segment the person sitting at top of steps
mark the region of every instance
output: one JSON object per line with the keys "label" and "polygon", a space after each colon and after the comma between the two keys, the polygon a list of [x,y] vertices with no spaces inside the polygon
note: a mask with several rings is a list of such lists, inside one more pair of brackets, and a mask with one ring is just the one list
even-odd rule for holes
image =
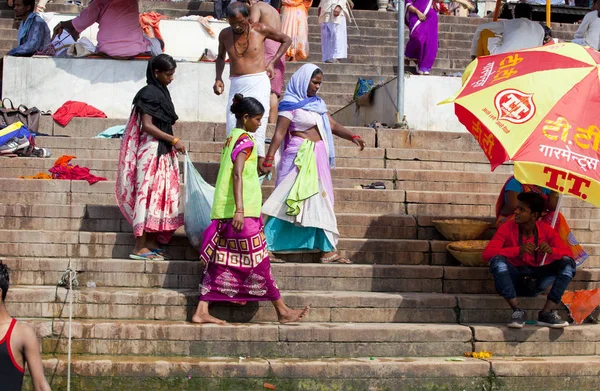
{"label": "person sitting at top of steps", "polygon": [[506,300],[513,310],[511,321],[507,326],[513,328],[522,328],[526,320],[526,313],[520,308],[517,296],[536,296],[551,286],[546,303],[538,315],[537,325],[555,328],[562,328],[568,326],[568,322],[562,320],[554,310],[561,302],[562,297],[568,285],[575,275],[576,267],[571,250],[549,224],[539,220],[545,207],[545,199],[537,193],[530,192],[518,194],[518,205],[515,211],[515,218],[499,227],[496,233],[483,252],[483,259],[490,262],[489,269],[495,280],[496,289]]}
{"label": "person sitting at top of steps", "polygon": [[9,274],[7,265],[0,262],[0,336],[3,336],[0,340],[0,388],[4,391],[21,391],[23,382],[25,364],[27,365],[32,381],[34,391],[50,391],[51,389],[45,377],[39,350],[38,340],[33,328],[11,317],[6,309],[5,302],[9,286]]}
{"label": "person sitting at top of steps", "polygon": [[137,0],[94,0],[77,17],[71,20],[60,22],[54,29],[53,39],[66,29],[77,41],[80,33],[97,22],[100,29],[97,36],[98,44],[96,50],[97,54],[115,58],[129,58],[149,54],[155,56],[162,53],[158,39],[144,37],[139,18],[139,6]]}
{"label": "person sitting at top of steps", "polygon": [[50,31],[45,21],[34,10],[35,4],[35,0],[15,0],[14,5],[14,10],[15,18],[22,20],[18,30],[18,46],[10,50],[7,54],[10,56],[32,57],[36,52],[43,50],[50,42]]}
{"label": "person sitting at top of steps", "polygon": [[[471,48],[471,53],[472,59],[483,56],[511,52],[535,47],[542,46],[544,42],[545,32],[541,24],[536,22],[532,21],[532,9],[530,5],[525,3],[518,3],[514,9],[514,19],[505,20],[483,24],[478,27],[474,35]],[[503,11],[503,16],[506,16],[507,11]]]}

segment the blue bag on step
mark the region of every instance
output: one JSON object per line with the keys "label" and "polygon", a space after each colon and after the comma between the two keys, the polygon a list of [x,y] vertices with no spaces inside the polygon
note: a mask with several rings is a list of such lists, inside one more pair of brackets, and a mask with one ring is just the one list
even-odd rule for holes
{"label": "blue bag on step", "polygon": [[356,85],[354,93],[353,100],[355,100],[371,91],[375,85],[374,81],[371,79],[367,79],[359,78]]}
{"label": "blue bag on step", "polygon": [[196,169],[187,153],[184,158],[185,207],[184,218],[184,226],[186,234],[190,242],[195,248],[199,249],[202,244],[202,235],[204,231],[211,223],[211,212],[214,199],[215,188],[206,182]]}

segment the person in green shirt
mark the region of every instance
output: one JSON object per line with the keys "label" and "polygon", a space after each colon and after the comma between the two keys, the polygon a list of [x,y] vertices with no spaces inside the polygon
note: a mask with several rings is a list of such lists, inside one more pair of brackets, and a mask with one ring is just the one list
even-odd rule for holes
{"label": "person in green shirt", "polygon": [[191,319],[193,323],[211,323],[224,324],[224,321],[210,315],[208,309],[209,302],[234,302],[244,304],[248,301],[272,301],[280,323],[297,322],[309,313],[309,305],[301,310],[293,310],[284,303],[272,275],[261,214],[262,196],[258,174],[258,159],[253,135],[260,126],[265,109],[259,101],[251,97],[244,98],[241,94],[236,94],[230,111],[236,116],[236,126],[231,132],[225,143],[221,156],[220,168],[215,188],[215,197],[211,214],[212,222],[203,234],[203,243],[200,250],[200,257],[205,265],[204,275],[200,287],[200,299],[196,312]]}

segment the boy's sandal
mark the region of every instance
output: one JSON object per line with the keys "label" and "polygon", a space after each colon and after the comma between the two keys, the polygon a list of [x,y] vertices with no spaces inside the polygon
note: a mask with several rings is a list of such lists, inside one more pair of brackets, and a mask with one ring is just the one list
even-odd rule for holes
{"label": "boy's sandal", "polygon": [[348,258],[342,257],[342,256],[338,254],[334,254],[333,256],[320,258],[321,263],[326,264],[331,264],[335,263],[340,264],[352,264],[352,260],[351,262]]}
{"label": "boy's sandal", "polygon": [[159,255],[154,252],[148,252],[150,253],[136,254],[131,254],[130,253],[129,258],[135,260],[150,260],[157,261],[164,260],[164,258],[160,255]]}

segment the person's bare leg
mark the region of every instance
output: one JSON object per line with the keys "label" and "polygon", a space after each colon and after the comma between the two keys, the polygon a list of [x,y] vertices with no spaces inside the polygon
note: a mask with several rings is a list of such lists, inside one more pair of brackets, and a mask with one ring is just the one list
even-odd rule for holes
{"label": "person's bare leg", "polygon": [[553,311],[557,306],[555,303],[550,300],[547,300],[542,310],[540,311],[544,313]]}
{"label": "person's bare leg", "polygon": [[517,298],[512,298],[514,299],[506,299],[507,303],[510,305],[513,310],[517,310],[515,309],[519,308],[519,303]]}
{"label": "person's bare leg", "polygon": [[[137,255],[145,254],[153,252],[147,247],[147,234],[145,231],[142,236],[136,237],[136,240],[133,251],[132,253],[136,255]],[[152,255],[147,258],[153,259],[151,258],[155,258],[158,256]]]}
{"label": "person's bare leg", "polygon": [[221,324],[225,324],[226,322],[210,315],[208,309],[208,302],[204,301],[200,301],[196,311],[192,318],[192,323],[203,324],[210,323]]}
{"label": "person's bare leg", "polygon": [[276,94],[271,92],[270,97],[270,108],[269,119],[269,123],[276,123],[278,115],[278,98]]}
{"label": "person's bare leg", "polygon": [[282,299],[278,299],[271,302],[274,306],[277,313],[279,322],[283,324],[288,323],[301,321],[308,314],[310,310],[310,306],[306,306],[303,310],[295,310],[290,308],[284,303]]}

